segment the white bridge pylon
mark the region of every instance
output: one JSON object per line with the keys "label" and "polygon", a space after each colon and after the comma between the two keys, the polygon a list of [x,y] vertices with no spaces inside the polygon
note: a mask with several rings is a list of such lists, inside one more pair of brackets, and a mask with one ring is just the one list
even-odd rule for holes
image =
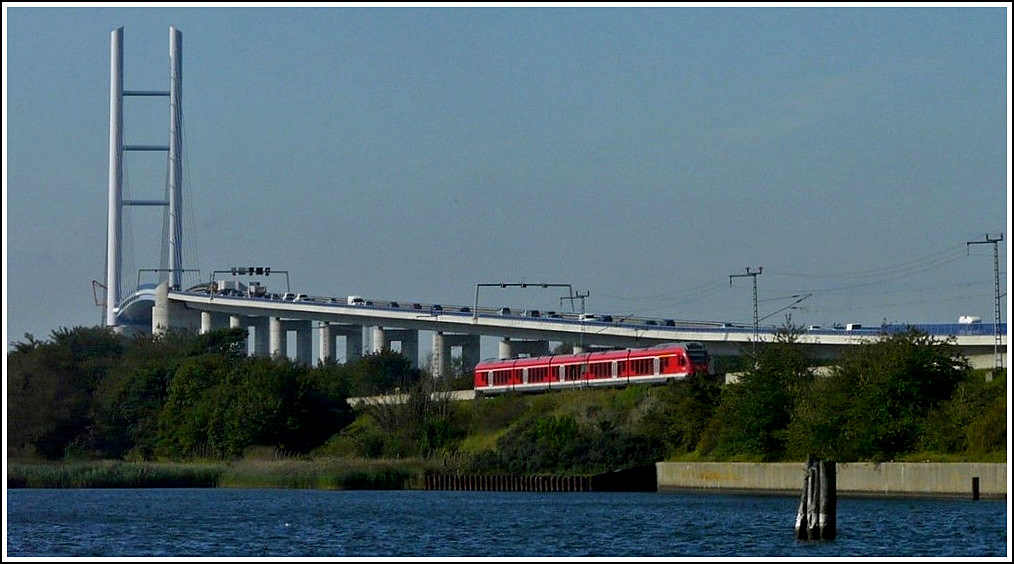
{"label": "white bridge pylon", "polygon": [[[168,216],[167,241],[162,241],[168,246],[168,264],[159,269],[166,273],[171,287],[179,289],[183,270],[181,213],[182,191],[182,33],[170,25],[169,32],[169,89],[164,91],[138,90],[125,90],[123,76],[123,27],[113,30],[111,34],[110,64],[109,165],[106,272],[106,292],[104,319],[105,325],[121,332],[129,325],[137,329],[144,328],[144,319],[151,315],[149,311],[129,312],[121,306],[150,300],[151,292],[130,296],[123,296],[122,248],[123,244],[122,210],[129,206],[162,206]],[[169,137],[167,145],[125,145],[123,131],[123,105],[125,97],[167,97],[169,101]],[[167,200],[124,200],[123,195],[123,154],[132,151],[165,152],[167,156]],[[139,304],[137,310],[148,310],[147,306]]]}

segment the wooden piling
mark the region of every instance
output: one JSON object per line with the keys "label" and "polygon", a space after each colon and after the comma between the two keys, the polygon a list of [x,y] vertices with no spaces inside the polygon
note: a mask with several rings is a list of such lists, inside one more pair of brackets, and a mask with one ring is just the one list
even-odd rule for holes
{"label": "wooden piling", "polygon": [[796,538],[800,540],[830,540],[836,538],[836,472],[835,463],[819,459],[809,454],[804,475],[803,490],[798,507],[795,523]]}
{"label": "wooden piling", "polygon": [[834,462],[819,460],[820,473],[820,503],[819,518],[820,538],[824,540],[833,540],[836,536],[836,466]]}

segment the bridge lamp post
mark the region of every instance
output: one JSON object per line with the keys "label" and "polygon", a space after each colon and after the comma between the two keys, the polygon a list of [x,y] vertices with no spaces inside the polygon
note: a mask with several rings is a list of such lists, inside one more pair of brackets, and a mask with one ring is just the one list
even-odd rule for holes
{"label": "bridge lamp post", "polygon": [[499,282],[497,283],[477,283],[476,286],[475,300],[473,310],[473,323],[477,323],[479,298],[479,291],[481,287],[497,287],[501,288],[516,287],[524,288],[531,287],[536,287],[544,289],[551,287],[564,287],[568,288],[570,296],[573,296],[572,284],[552,283],[509,283]]}

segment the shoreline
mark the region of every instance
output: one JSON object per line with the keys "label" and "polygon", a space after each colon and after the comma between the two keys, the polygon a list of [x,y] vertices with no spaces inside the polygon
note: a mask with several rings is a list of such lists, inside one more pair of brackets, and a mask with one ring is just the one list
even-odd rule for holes
{"label": "shoreline", "polygon": [[[368,461],[335,459],[331,460],[249,460],[229,462],[136,462],[114,461],[71,462],[27,462],[7,463],[6,489],[57,488],[271,488],[339,490],[520,491],[640,491],[797,496],[802,492],[805,469],[804,462],[775,463],[715,462],[659,462],[649,466],[595,475],[541,475],[537,476],[471,475],[448,473],[418,460]],[[954,498],[1004,500],[1008,495],[1006,463],[837,463],[837,497]]]}

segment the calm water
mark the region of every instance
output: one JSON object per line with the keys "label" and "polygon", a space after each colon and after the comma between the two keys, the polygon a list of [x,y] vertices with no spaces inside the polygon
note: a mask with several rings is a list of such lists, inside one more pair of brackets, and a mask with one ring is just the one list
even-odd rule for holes
{"label": "calm water", "polygon": [[1006,500],[838,499],[838,538],[832,541],[798,541],[793,538],[797,497],[669,493],[513,493],[501,492],[255,490],[233,489],[77,489],[59,490],[7,489],[7,556],[168,557],[284,557],[525,557],[772,557],[910,556],[997,557],[1009,555]]}

